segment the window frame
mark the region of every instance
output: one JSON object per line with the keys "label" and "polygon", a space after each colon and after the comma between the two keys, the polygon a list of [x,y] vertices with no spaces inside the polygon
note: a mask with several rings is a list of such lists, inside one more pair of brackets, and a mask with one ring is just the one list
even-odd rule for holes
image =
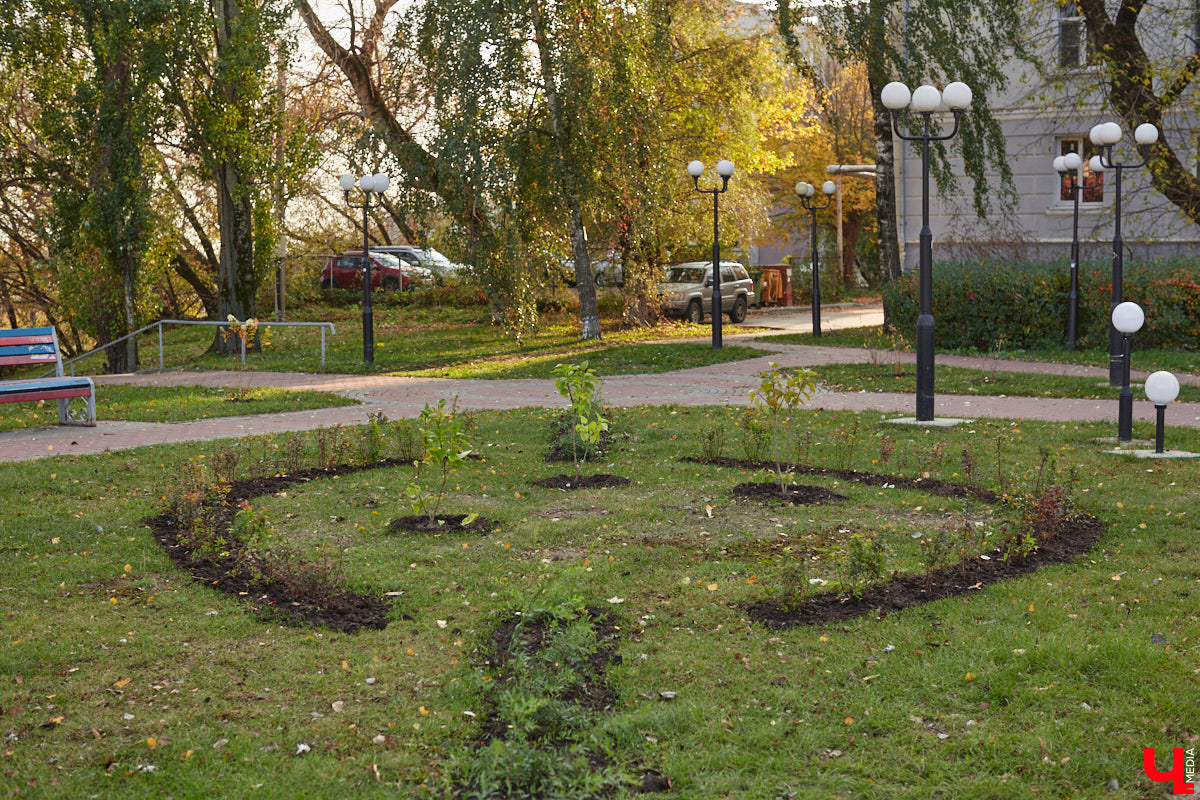
{"label": "window frame", "polygon": [[[1094,63],[1086,32],[1086,22],[1075,0],[1065,0],[1057,9],[1057,62],[1060,69],[1067,70],[1083,70]],[[1073,32],[1073,61],[1066,58],[1068,45],[1066,31],[1069,27]]]}
{"label": "window frame", "polygon": [[[1099,185],[1090,189],[1082,189],[1085,182],[1093,174],[1089,165],[1090,158],[1098,153],[1087,135],[1079,134],[1059,137],[1056,145],[1057,155],[1065,155],[1072,152],[1081,154],[1082,163],[1075,177],[1081,188],[1079,200],[1081,208],[1090,207],[1100,207],[1105,201],[1104,191],[1105,185],[1103,172],[1099,174],[1100,180]],[[1073,202],[1065,178],[1060,175],[1055,194],[1055,204],[1059,206],[1071,206]]]}

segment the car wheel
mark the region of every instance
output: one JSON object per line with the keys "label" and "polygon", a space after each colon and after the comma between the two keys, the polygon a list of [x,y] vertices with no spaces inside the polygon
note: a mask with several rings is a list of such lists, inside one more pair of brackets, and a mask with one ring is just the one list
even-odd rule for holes
{"label": "car wheel", "polygon": [[731,323],[741,323],[745,320],[747,313],[747,301],[745,295],[739,295],[736,300],[734,305],[728,316]]}
{"label": "car wheel", "polygon": [[694,300],[688,305],[686,319],[693,324],[700,324],[703,320],[703,313],[699,300]]}
{"label": "car wheel", "polygon": [[600,287],[604,287],[606,284],[604,273],[601,271],[599,271],[594,274],[594,282],[596,286]]}
{"label": "car wheel", "polygon": [[331,277],[323,277],[320,282],[320,288],[327,291],[334,289],[334,285]]}
{"label": "car wheel", "polygon": [[381,288],[384,293],[389,293],[394,292],[400,288],[400,282],[394,277],[389,276],[383,279],[381,283]]}

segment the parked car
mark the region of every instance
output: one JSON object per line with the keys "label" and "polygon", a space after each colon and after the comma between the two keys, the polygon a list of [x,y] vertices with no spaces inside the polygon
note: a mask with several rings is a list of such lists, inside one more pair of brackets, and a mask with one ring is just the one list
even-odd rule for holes
{"label": "parked car", "polygon": [[[704,317],[713,313],[712,293],[713,289],[712,262],[696,261],[678,264],[668,268],[663,282],[658,285],[659,294],[662,299],[664,313],[670,316],[684,317],[694,323],[702,322]],[[736,262],[722,261],[721,266],[721,313],[726,313],[732,323],[744,322],[749,305],[755,301],[754,284],[743,265]]]}
{"label": "parked car", "polygon": [[388,253],[400,258],[403,269],[423,272],[428,277],[439,280],[464,276],[469,273],[469,268],[464,265],[453,262],[435,249],[427,247],[422,248],[409,245],[386,245],[372,248],[372,252]]}
{"label": "parked car", "polygon": [[[363,285],[364,262],[361,250],[329,256],[320,274],[320,288],[327,290],[335,288],[348,289],[361,289]],[[396,255],[371,249],[370,253],[371,261],[371,287],[386,292],[412,289],[418,281],[416,277],[405,273],[401,266],[401,261]]]}

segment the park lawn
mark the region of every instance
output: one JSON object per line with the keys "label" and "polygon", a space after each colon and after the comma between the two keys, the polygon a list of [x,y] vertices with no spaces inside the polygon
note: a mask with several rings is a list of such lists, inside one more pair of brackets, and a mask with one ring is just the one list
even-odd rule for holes
{"label": "park lawn", "polygon": [[[260,352],[249,352],[245,368],[256,371],[409,375],[451,377],[547,377],[557,361],[586,358],[603,362],[613,370],[607,373],[658,371],[723,362],[756,355],[745,349],[716,350],[677,340],[709,338],[711,326],[669,321],[651,328],[625,328],[618,319],[602,317],[602,341],[581,341],[577,319],[566,313],[546,313],[537,331],[518,339],[491,322],[486,308],[461,308],[450,306],[397,306],[385,302],[374,307],[374,364],[364,364],[361,314],[356,308],[329,304],[312,304],[291,310],[289,319],[333,323],[336,334],[326,334],[325,364],[321,365],[321,332],[319,328],[262,326],[266,341]],[[216,328],[196,326],[167,326],[163,339],[163,367],[189,369],[238,369],[238,357],[207,354]],[[142,366],[158,366],[158,333],[152,330],[140,340]],[[99,353],[75,365],[78,374],[99,374],[104,364]],[[747,326],[725,325],[726,336],[749,335],[762,330]],[[639,345],[632,355],[618,351],[628,345]]]}
{"label": "park lawn", "polygon": [[[1035,373],[1024,373],[974,369],[935,364],[935,385],[938,392],[946,394],[969,394],[1056,398],[1115,399],[1119,389],[1094,378]],[[858,364],[823,365],[816,370],[818,383],[834,392],[891,392],[916,394],[915,365],[897,363],[888,365]],[[1200,402],[1200,386],[1181,385],[1178,400],[1182,402]],[[1141,396],[1142,384],[1134,381],[1131,385],[1136,397]]]}
{"label": "park lawn", "polygon": [[[810,334],[784,334],[761,336],[760,341],[771,344],[794,344],[871,349],[882,356],[889,352],[915,352],[913,345],[902,336],[885,334],[879,326],[826,331],[821,337],[814,337]],[[995,351],[983,353],[971,350],[937,347],[936,353],[1013,360],[1100,366],[1107,369],[1109,361],[1108,349],[1096,348],[1071,351],[1064,348]],[[1134,347],[1131,363],[1134,369],[1147,371],[1166,370],[1179,374],[1200,375],[1200,351],[1145,349]]]}
{"label": "park lawn", "polygon": [[[173,422],[207,418],[260,414],[269,414],[358,404],[358,401],[327,392],[289,390],[270,387],[243,389],[190,386],[166,387],[146,387],[127,385],[105,384],[97,387],[97,419],[110,421]],[[57,424],[57,407],[54,401],[0,405],[0,431]]]}
{"label": "park lawn", "polygon": [[[243,477],[294,451],[286,437],[186,445],[0,465],[0,534],[5,612],[0,662],[5,687],[1,761],[8,796],[137,798],[149,796],[425,797],[476,756],[492,632],[515,610],[587,604],[617,614],[619,663],[607,673],[617,702],[591,726],[633,778],[650,768],[671,777],[674,797],[779,798],[1088,797],[1138,798],[1167,791],[1142,775],[1142,748],[1186,747],[1199,735],[1193,701],[1200,660],[1200,618],[1196,611],[1200,461],[1140,461],[1102,453],[1109,425],[982,420],[960,428],[917,431],[886,425],[878,413],[799,412],[787,447],[815,465],[970,483],[1020,496],[1057,481],[1104,524],[1101,542],[1077,560],[923,607],[820,626],[770,630],[749,620],[743,604],[779,594],[789,566],[800,560],[811,576],[834,581],[846,573],[847,542],[855,533],[879,536],[888,547],[884,571],[920,569],[912,534],[953,529],[966,519],[997,535],[1017,522],[1017,509],[807,475],[801,480],[846,494],[842,504],[787,508],[731,499],[730,490],[754,472],[679,460],[721,441],[726,456],[755,455],[742,408],[642,408],[613,411],[614,448],[589,469],[629,477],[627,488],[565,492],[537,488],[532,482],[573,468],[544,462],[551,419],[543,409],[466,415],[470,446],[481,455],[451,475],[445,510],[479,513],[492,521],[487,533],[396,534],[387,522],[411,511],[400,499],[415,476],[409,466],[385,467],[296,485],[251,502],[274,523],[273,541],[314,553],[336,553],[351,587],[391,598],[389,627],[346,635],[262,617],[246,601],[193,582],[160,551],[143,520],[162,511],[187,465],[239,463]],[[1170,446],[1200,452],[1200,431],[1171,428]],[[316,433],[297,434],[311,450]]]}

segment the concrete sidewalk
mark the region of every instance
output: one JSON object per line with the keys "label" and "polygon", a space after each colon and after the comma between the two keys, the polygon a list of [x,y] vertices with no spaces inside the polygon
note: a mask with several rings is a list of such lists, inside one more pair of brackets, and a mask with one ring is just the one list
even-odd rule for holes
{"label": "concrete sidewalk", "polygon": [[[56,455],[75,455],[144,446],[360,424],[375,412],[394,418],[414,417],[428,404],[457,396],[463,409],[510,409],[530,406],[559,408],[567,405],[549,379],[481,380],[287,373],[169,372],[96,378],[100,390],[111,384],[237,386],[268,386],[336,392],[362,401],[361,406],[167,423],[99,421],[95,428],[57,426],[0,432],[0,461],[24,460]],[[747,344],[765,351],[762,357],[663,374],[604,377],[603,394],[606,404],[621,407],[644,405],[747,405],[750,393],[771,361],[790,367],[818,368],[826,364],[898,360],[908,363],[916,359],[910,354],[803,345],[779,345],[727,333],[726,343]],[[986,417],[1059,421],[1112,421],[1115,433],[1117,414],[1116,388],[1110,401],[959,395],[936,395],[934,416],[966,418]],[[808,406],[833,410],[877,411],[912,416],[916,400],[911,394],[822,392]],[[1095,377],[1098,383],[1107,383],[1107,368],[938,355],[937,363],[999,371],[1037,372]],[[810,321],[806,313],[778,312],[748,318],[748,324],[797,333]],[[882,311],[854,308],[841,313],[832,309],[823,312],[823,329],[880,323],[863,321]],[[1200,403],[1174,403],[1168,411],[1168,425],[1200,428]],[[1134,419],[1154,421],[1153,405],[1135,395]],[[1184,375],[1180,381],[1200,385],[1200,376]]]}

